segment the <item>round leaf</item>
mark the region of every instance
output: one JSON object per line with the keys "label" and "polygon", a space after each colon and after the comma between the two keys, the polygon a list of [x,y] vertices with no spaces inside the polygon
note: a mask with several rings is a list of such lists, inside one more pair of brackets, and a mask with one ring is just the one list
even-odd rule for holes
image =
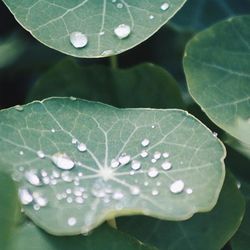
{"label": "round leaf", "polygon": [[143,214],[163,219],[176,220],[182,220],[188,218],[198,211],[210,211],[216,203],[224,178],[224,164],[225,150],[220,141],[202,124],[187,112],[178,110],[130,109],[119,109],[102,104],[71,98],[53,98],[38,102],[34,102],[23,107],[19,106],[0,112],[0,159],[7,161],[13,166],[13,174],[20,186],[19,194],[24,206],[25,213],[37,224],[52,234],[63,235],[86,233],[105,221],[121,215]]}
{"label": "round leaf", "polygon": [[136,0],[120,0],[116,1],[106,0],[75,0],[77,1],[55,0],[42,1],[36,0],[3,0],[15,17],[33,36],[46,45],[67,54],[78,57],[103,57],[120,53],[129,49],[144,41],[153,34],[173,16],[182,6],[186,0],[171,0],[167,1],[157,0],[152,1]]}
{"label": "round leaf", "polygon": [[194,99],[202,108],[214,123],[235,137],[241,140],[243,143],[250,144],[250,86],[249,82],[250,76],[249,72],[250,60],[250,36],[249,32],[250,20],[250,16],[238,17],[222,22],[199,34],[188,44],[186,51],[186,55],[184,59],[184,64],[189,90]]}

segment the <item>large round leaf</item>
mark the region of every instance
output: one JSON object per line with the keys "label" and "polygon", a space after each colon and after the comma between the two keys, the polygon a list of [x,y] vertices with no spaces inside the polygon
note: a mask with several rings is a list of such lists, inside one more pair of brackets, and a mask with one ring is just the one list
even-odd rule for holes
{"label": "large round leaf", "polygon": [[178,220],[187,219],[198,211],[208,211],[215,205],[224,179],[224,168],[223,159],[225,155],[224,147],[212,132],[185,111],[177,110],[131,109],[118,109],[107,105],[69,98],[53,98],[38,102],[34,102],[23,107],[19,106],[0,112],[0,158],[12,164],[15,178],[19,182],[20,188],[19,192],[26,214],[37,224],[49,232],[57,235],[86,233],[106,220],[122,215],[143,214],[163,219]]}
{"label": "large round leaf", "polygon": [[[124,233],[118,231],[106,225],[101,226],[88,236],[83,236],[59,237],[53,236],[46,233],[31,223],[26,223],[18,228],[15,234],[13,234],[12,241],[9,250],[14,250],[73,250],[71,249],[78,250],[117,250],[117,249],[124,250],[156,250],[156,248],[147,246],[138,241],[130,236]],[[30,244],[30,239],[32,239],[32,244]]]}
{"label": "large round leaf", "polygon": [[222,22],[199,34],[188,44],[186,51],[186,55],[184,59],[184,64],[189,90],[193,97],[215,124],[223,129],[246,144],[250,144],[250,86],[249,82],[250,78],[250,35],[249,31],[250,21],[250,16],[244,16],[235,18]]}
{"label": "large round leaf", "polygon": [[107,0],[77,0],[73,1],[59,0],[50,0],[46,1],[34,0],[3,0],[18,21],[40,41],[46,45],[67,54],[79,57],[102,57],[123,52],[137,45],[149,37],[154,33],[172,17],[182,6],[186,0],[171,0],[167,1],[157,0],[152,1],[136,0],[119,0],[115,1]]}
{"label": "large round leaf", "polygon": [[66,59],[62,61],[49,71],[44,74],[35,84],[31,90],[28,97],[28,101],[41,100],[53,96],[67,97],[72,96],[94,101],[100,101],[118,107],[140,107],[163,108],[183,108],[184,104],[177,83],[173,77],[162,68],[151,64],[142,64],[129,69],[111,69],[108,67],[98,65],[86,67],[81,67],[71,60]]}
{"label": "large round leaf", "polygon": [[175,250],[220,250],[228,242],[239,227],[245,211],[245,201],[237,187],[235,178],[228,172],[218,201],[218,202],[213,210],[208,213],[202,213],[194,215],[191,219],[181,222],[174,222],[162,221],[151,218],[147,218],[142,216],[136,216],[129,218],[127,217],[118,219],[118,226],[120,229],[130,233],[142,241],[147,242],[158,247],[159,249],[164,250],[168,249]]}

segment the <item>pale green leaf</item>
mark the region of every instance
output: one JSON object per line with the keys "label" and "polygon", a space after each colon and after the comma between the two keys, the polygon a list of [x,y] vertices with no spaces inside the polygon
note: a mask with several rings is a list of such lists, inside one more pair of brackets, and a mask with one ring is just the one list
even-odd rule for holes
{"label": "pale green leaf", "polygon": [[[157,0],[152,1],[138,0],[121,0],[117,1],[107,0],[77,0],[73,1],[61,0],[3,0],[18,21],[25,28],[36,38],[47,46],[73,56],[82,57],[102,57],[123,52],[135,46],[145,40],[153,34],[173,16],[182,6],[186,0],[171,0],[167,1]],[[80,32],[86,36],[88,41],[85,47],[79,48],[75,48],[70,41],[70,35],[74,32]],[[130,27],[131,32],[120,30],[122,34],[126,33],[127,37],[123,39],[118,38],[113,31],[121,24],[126,24],[125,28]],[[160,7],[164,4],[165,8]],[[81,39],[81,43],[85,38]]]}
{"label": "pale green leaf", "polygon": [[[85,233],[91,230],[106,220],[123,215],[143,214],[163,219],[176,220],[182,220],[188,218],[198,211],[208,211],[213,208],[217,201],[224,179],[224,164],[225,150],[220,141],[202,124],[187,112],[180,110],[130,109],[118,109],[107,105],[69,98],[53,98],[38,102],[34,102],[23,107],[19,106],[0,112],[0,159],[7,161],[13,166],[13,175],[19,183],[27,204],[24,208],[25,213],[38,225],[53,234],[62,235]],[[117,161],[121,162],[118,167]]]}
{"label": "pale green leaf", "polygon": [[195,100],[214,123],[226,131],[246,144],[250,144],[250,86],[249,82],[250,78],[250,35],[249,31],[250,21],[250,16],[243,16],[230,19],[220,23],[194,37],[187,47],[184,60],[184,64],[189,90]]}

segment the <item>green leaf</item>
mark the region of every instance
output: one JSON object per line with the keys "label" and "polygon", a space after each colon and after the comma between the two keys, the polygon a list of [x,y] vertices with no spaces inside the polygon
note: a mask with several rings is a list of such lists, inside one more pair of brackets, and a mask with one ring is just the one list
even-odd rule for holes
{"label": "green leaf", "polygon": [[200,30],[205,28],[219,21],[229,17],[241,14],[248,14],[250,11],[250,0],[239,0],[235,1],[229,0],[189,0],[177,15],[173,18],[172,23],[180,27],[189,29]]}
{"label": "green leaf", "polygon": [[250,190],[249,179],[248,182],[241,181],[241,187],[243,190],[244,195],[245,193],[246,203],[246,211],[244,216],[243,221],[239,229],[232,239],[231,238],[231,242],[232,250],[247,250],[249,249],[250,239]]}
{"label": "green leaf", "polygon": [[195,100],[214,123],[233,136],[237,138],[246,144],[250,144],[250,116],[249,112],[250,108],[250,86],[249,82],[250,76],[249,72],[250,62],[250,36],[249,32],[250,20],[250,16],[238,17],[222,22],[199,34],[188,44],[186,51],[186,55],[184,59],[184,66],[188,84],[189,90]]}
{"label": "green leaf", "polygon": [[[17,221],[17,212],[19,207],[18,204],[19,204],[16,190],[16,186],[14,182],[9,175],[3,172],[0,172],[0,242],[1,250],[5,250],[6,248],[14,227]],[[1,164],[0,168],[3,168],[5,164],[0,163]]]}
{"label": "green leaf", "polygon": [[[137,0],[121,0],[117,1],[103,0],[77,0],[73,1],[61,0],[50,0],[46,1],[32,0],[3,0],[18,21],[24,27],[36,38],[47,46],[73,56],[80,57],[102,57],[120,53],[129,49],[144,41],[153,34],[173,16],[182,6],[186,0],[170,0],[167,2],[160,0],[149,1]],[[73,38],[75,32],[81,32]],[[116,29],[118,36],[114,34]],[[124,39],[117,38],[124,37]],[[75,48],[78,46],[82,48]],[[73,46],[74,42],[76,47]]]}
{"label": "green leaf", "polygon": [[[17,229],[17,232],[13,235],[13,239],[12,244],[10,250],[22,250],[26,249],[31,250],[84,250],[102,250],[106,249],[111,250],[156,250],[156,248],[150,247],[145,245],[128,235],[118,231],[106,225],[103,225],[87,236],[56,237],[48,234],[41,230],[31,223],[27,223]],[[31,245],[30,239],[32,239],[32,243]]]}
{"label": "green leaf", "polygon": [[52,96],[73,96],[89,100],[99,101],[119,107],[141,107],[164,108],[180,108],[184,107],[180,92],[176,82],[170,74],[160,67],[149,64],[143,64],[127,70],[119,69],[111,69],[108,67],[98,65],[87,67],[81,67],[71,60],[66,59],[61,62],[48,72],[43,75],[37,82],[31,90],[29,95],[28,100],[40,100]]}
{"label": "green leaf", "polygon": [[52,234],[63,235],[86,233],[99,225],[104,221],[123,215],[143,214],[163,219],[180,220],[190,218],[196,211],[210,211],[216,203],[224,180],[224,163],[225,151],[222,143],[202,124],[187,112],[179,110],[129,109],[118,109],[107,105],[71,98],[52,98],[39,102],[34,102],[23,107],[18,106],[0,112],[0,158],[12,164],[14,176],[19,183],[25,212],[34,222]]}
{"label": "green leaf", "polygon": [[185,250],[219,250],[226,244],[237,230],[241,222],[245,209],[245,200],[238,190],[235,179],[231,174],[227,174],[218,202],[215,207],[211,212],[204,214],[197,214],[187,221],[179,222],[165,222],[151,218],[141,217],[122,218],[118,220],[118,227],[122,230],[129,232],[141,240],[156,246],[160,249],[183,250],[185,245]]}

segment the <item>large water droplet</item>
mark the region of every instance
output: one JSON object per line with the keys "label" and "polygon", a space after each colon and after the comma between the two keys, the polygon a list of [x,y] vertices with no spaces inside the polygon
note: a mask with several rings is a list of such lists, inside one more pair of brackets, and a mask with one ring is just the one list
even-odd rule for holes
{"label": "large water droplet", "polygon": [[184,182],[182,180],[178,180],[174,182],[173,182],[170,187],[170,191],[175,194],[182,192],[184,188]]}
{"label": "large water droplet", "polygon": [[67,222],[69,226],[74,226],[77,222],[77,221],[75,217],[71,217],[67,219],[69,220]]}
{"label": "large water droplet", "polygon": [[76,48],[82,48],[86,46],[88,42],[88,39],[86,35],[82,33],[77,31],[78,32],[72,32],[70,35],[70,41],[72,45]]}
{"label": "large water droplet", "polygon": [[42,183],[38,175],[37,176],[37,172],[35,170],[31,170],[26,172],[25,173],[25,177],[27,181],[31,184],[35,186],[41,186],[42,184]]}
{"label": "large water droplet", "polygon": [[142,146],[145,147],[149,145],[150,141],[148,139],[144,139],[141,143]]}
{"label": "large water droplet", "polygon": [[169,7],[169,3],[166,2],[162,4],[160,8],[162,9],[160,10],[166,11]]}
{"label": "large water droplet", "polygon": [[141,163],[139,161],[135,160],[133,160],[131,166],[133,170],[139,170],[141,167]]}
{"label": "large water droplet", "polygon": [[151,167],[148,171],[148,175],[149,177],[154,178],[158,176],[159,174],[158,170],[154,167]]}
{"label": "large water droplet", "polygon": [[64,153],[57,153],[52,156],[52,162],[59,168],[64,170],[68,170],[72,169],[75,165],[75,163]]}
{"label": "large water droplet", "polygon": [[129,26],[125,24],[120,24],[119,26],[114,29],[114,32],[116,36],[120,39],[123,39],[129,36],[131,32],[131,30],[130,26]]}
{"label": "large water droplet", "polygon": [[163,170],[170,170],[172,168],[172,164],[168,161],[164,161],[166,162],[163,162],[161,166]]}
{"label": "large water droplet", "polygon": [[121,155],[119,158],[119,160],[120,164],[125,165],[129,163],[131,158],[130,155]]}
{"label": "large water droplet", "polygon": [[85,144],[83,143],[79,143],[77,147],[77,149],[81,152],[83,152],[87,150],[87,148]]}
{"label": "large water droplet", "polygon": [[18,192],[19,198],[20,200],[23,205],[27,205],[31,203],[33,201],[33,197],[29,190],[24,188],[20,188]]}

